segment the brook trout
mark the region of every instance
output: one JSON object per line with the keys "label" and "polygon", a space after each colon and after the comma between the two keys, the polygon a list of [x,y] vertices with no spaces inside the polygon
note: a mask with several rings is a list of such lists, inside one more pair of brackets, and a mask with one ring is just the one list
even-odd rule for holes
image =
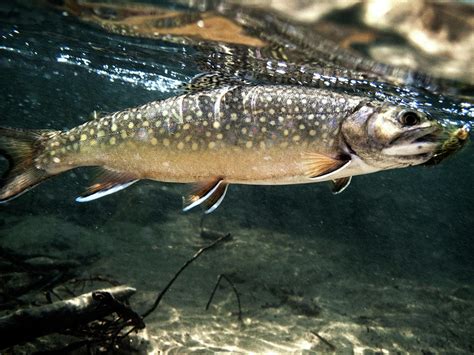
{"label": "brook trout", "polygon": [[[9,167],[0,182],[0,201],[5,202],[17,196],[50,177],[84,165],[101,167],[102,175],[77,201],[89,201],[120,190],[141,179],[195,184],[195,189],[185,200],[184,211],[201,204],[207,213],[211,212],[222,202],[229,184],[295,184],[325,181],[333,181],[333,193],[339,193],[349,185],[352,176],[425,163],[437,156],[443,156],[443,144],[453,137],[454,127],[444,127],[426,113],[317,88],[276,85],[246,85],[239,83],[229,83],[218,87],[208,86],[196,91],[191,83],[191,92],[100,117],[67,131],[0,128],[0,152],[9,160]],[[468,134],[455,134],[460,143],[467,139]],[[205,77],[199,80],[209,83],[213,80]]]}

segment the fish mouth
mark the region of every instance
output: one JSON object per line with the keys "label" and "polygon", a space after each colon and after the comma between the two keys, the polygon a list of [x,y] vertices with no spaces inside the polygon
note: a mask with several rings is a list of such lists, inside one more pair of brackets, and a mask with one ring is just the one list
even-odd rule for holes
{"label": "fish mouth", "polygon": [[443,131],[441,127],[437,126],[429,125],[431,126],[419,127],[415,127],[409,130],[403,132],[398,136],[393,139],[389,144],[390,145],[402,144],[427,141],[429,142],[440,141],[440,136]]}
{"label": "fish mouth", "polygon": [[396,156],[410,159],[414,158],[429,159],[437,151],[444,141],[442,128],[438,126],[431,126],[427,127],[417,127],[404,132],[390,142],[387,148],[383,148],[382,152],[387,155]]}
{"label": "fish mouth", "polygon": [[423,164],[426,165],[436,165],[452,155],[456,152],[462,149],[466,144],[468,140],[469,136],[469,132],[471,128],[468,124],[463,127],[451,130],[447,135],[443,141],[430,159]]}

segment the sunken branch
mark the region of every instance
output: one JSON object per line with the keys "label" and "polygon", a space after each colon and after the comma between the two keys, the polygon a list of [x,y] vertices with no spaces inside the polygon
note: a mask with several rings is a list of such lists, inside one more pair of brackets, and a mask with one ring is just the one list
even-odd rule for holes
{"label": "sunken branch", "polygon": [[129,310],[124,310],[122,302],[135,293],[135,289],[130,287],[122,286],[118,286],[87,293],[68,300],[55,302],[47,305],[22,309],[6,316],[0,318],[0,350],[47,334],[63,332],[68,329],[76,328],[115,312],[123,314]]}

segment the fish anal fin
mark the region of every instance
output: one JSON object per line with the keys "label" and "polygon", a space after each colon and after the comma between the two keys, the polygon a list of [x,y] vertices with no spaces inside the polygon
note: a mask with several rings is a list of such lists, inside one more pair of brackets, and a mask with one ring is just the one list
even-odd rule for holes
{"label": "fish anal fin", "polygon": [[111,194],[124,189],[138,181],[131,173],[118,172],[103,168],[100,168],[99,172],[95,180],[95,183],[88,187],[88,188],[80,197],[76,198],[76,202],[88,202]]}
{"label": "fish anal fin", "polygon": [[199,205],[204,206],[206,214],[212,212],[219,206],[223,199],[226,193],[228,185],[229,184],[225,183],[223,177],[216,177],[212,179],[207,181],[194,184],[194,188],[190,194],[183,198],[183,211],[186,212]]}
{"label": "fish anal fin", "polygon": [[333,194],[337,194],[341,193],[349,186],[352,179],[352,176],[348,176],[348,177],[341,178],[333,180],[332,181],[332,186],[331,190]]}
{"label": "fish anal fin", "polygon": [[326,179],[331,176],[341,171],[346,168],[351,162],[350,158],[346,157],[342,157],[334,158],[323,154],[315,153],[306,153],[304,163],[305,167],[307,176],[312,179],[319,180]]}

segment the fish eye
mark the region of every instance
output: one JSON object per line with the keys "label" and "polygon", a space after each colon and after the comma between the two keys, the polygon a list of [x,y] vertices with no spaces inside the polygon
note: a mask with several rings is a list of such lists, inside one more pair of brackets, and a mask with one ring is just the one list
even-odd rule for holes
{"label": "fish eye", "polygon": [[413,126],[419,123],[421,118],[420,117],[416,112],[410,111],[404,111],[400,113],[399,118],[400,123],[405,126]]}

